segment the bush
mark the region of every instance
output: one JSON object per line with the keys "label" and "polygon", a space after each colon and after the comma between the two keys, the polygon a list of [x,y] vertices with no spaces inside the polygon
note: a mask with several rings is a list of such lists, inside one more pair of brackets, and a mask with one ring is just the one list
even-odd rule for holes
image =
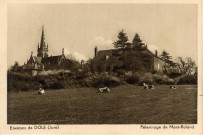
{"label": "bush", "polygon": [[30,90],[34,90],[39,88],[40,83],[39,83],[36,81],[35,81],[34,77],[28,74],[25,73],[21,74],[23,73],[12,72],[8,72],[7,75],[7,81],[8,91],[17,90],[24,90],[22,91]]}
{"label": "bush", "polygon": [[143,83],[152,84],[154,83],[154,81],[153,77],[151,73],[147,73],[143,74],[142,76],[140,76],[138,84],[141,85],[143,85]]}
{"label": "bush", "polygon": [[133,74],[132,72],[127,72],[125,75],[126,82],[130,84],[134,84],[138,82],[139,80],[139,75],[136,73]]}
{"label": "bush", "polygon": [[175,84],[175,80],[174,79],[170,79],[167,75],[154,74],[148,73],[146,73],[142,76],[140,76],[140,81],[138,83],[139,85],[143,85],[143,83],[152,84]]}
{"label": "bush", "polygon": [[196,77],[192,75],[184,75],[180,77],[178,81],[178,84],[197,84],[197,77]]}
{"label": "bush", "polygon": [[125,70],[124,69],[121,69],[117,70],[117,72],[118,76],[123,75],[125,75]]}
{"label": "bush", "polygon": [[122,83],[119,78],[118,78],[114,76],[107,76],[99,75],[95,77],[96,78],[92,80],[92,87],[102,87],[109,86],[107,87],[113,86],[114,87],[122,84]]}
{"label": "bush", "polygon": [[56,81],[52,83],[51,83],[49,88],[54,89],[58,89],[65,88],[65,86],[64,82],[60,81]]}

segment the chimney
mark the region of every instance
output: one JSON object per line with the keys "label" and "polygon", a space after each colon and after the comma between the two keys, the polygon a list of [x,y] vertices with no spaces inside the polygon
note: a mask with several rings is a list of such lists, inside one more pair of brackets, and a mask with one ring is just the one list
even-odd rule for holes
{"label": "chimney", "polygon": [[64,55],[64,47],[62,50],[62,55]]}
{"label": "chimney", "polygon": [[95,50],[95,58],[97,55],[98,49],[96,45]]}
{"label": "chimney", "polygon": [[155,56],[158,56],[158,53],[156,49],[155,52]]}
{"label": "chimney", "polygon": [[158,53],[156,49],[155,52],[155,56],[158,56]]}
{"label": "chimney", "polygon": [[83,66],[84,60],[81,60],[81,68]]}

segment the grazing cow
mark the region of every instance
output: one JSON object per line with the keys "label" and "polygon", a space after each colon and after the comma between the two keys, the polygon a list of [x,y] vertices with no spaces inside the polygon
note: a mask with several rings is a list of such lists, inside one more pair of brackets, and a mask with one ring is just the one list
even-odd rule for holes
{"label": "grazing cow", "polygon": [[144,89],[155,89],[154,85],[148,85],[145,83],[143,83]]}
{"label": "grazing cow", "polygon": [[155,89],[154,85],[148,85],[149,89]]}
{"label": "grazing cow", "polygon": [[105,93],[110,92],[110,89],[107,87],[103,87],[105,88],[99,88],[99,92],[101,93]]}
{"label": "grazing cow", "polygon": [[41,88],[40,87],[38,94],[45,94],[45,90],[44,90]]}
{"label": "grazing cow", "polygon": [[144,89],[149,89],[148,85],[145,83],[143,83]]}
{"label": "grazing cow", "polygon": [[169,89],[170,88],[171,89],[175,89],[178,88],[174,85],[170,85]]}

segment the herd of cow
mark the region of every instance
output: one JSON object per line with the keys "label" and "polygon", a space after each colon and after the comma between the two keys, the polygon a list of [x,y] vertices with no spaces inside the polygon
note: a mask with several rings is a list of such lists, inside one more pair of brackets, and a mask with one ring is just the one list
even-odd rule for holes
{"label": "herd of cow", "polygon": [[[110,92],[110,89],[107,87],[103,87],[105,88],[99,88],[98,92],[101,93],[106,93]],[[154,85],[149,85],[145,83],[143,83],[144,89],[155,89]],[[41,88],[40,88],[38,92],[38,94],[45,94],[45,90]],[[175,89],[178,88],[174,85],[170,85],[169,89],[170,88],[171,89]]]}

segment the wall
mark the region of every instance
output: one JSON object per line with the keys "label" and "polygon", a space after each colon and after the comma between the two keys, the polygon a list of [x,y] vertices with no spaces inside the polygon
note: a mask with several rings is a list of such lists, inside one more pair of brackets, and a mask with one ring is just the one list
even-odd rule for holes
{"label": "wall", "polygon": [[153,70],[158,72],[163,73],[163,70],[164,62],[160,59],[156,57],[154,57],[154,69]]}

